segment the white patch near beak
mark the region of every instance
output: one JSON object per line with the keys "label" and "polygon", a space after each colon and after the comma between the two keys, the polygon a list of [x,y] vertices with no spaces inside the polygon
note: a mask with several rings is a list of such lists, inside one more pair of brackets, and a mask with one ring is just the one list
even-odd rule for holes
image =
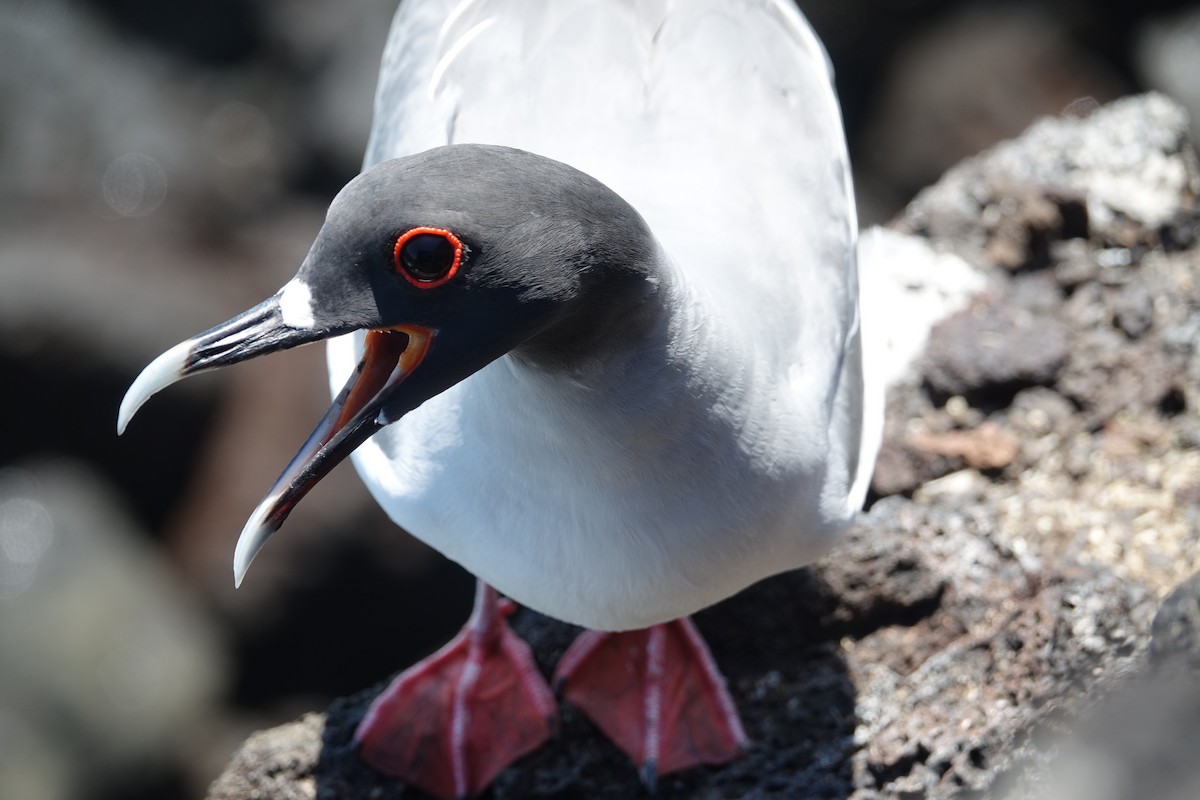
{"label": "white patch near beak", "polygon": [[294,278],[286,284],[280,292],[278,301],[283,321],[287,325],[294,329],[312,329],[315,325],[311,289],[306,283],[298,279]]}

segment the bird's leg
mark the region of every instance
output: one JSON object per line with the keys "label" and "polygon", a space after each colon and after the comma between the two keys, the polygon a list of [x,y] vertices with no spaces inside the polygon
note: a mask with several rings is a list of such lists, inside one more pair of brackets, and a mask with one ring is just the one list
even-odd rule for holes
{"label": "bird's leg", "polygon": [[554,697],[535,665],[529,647],[511,631],[505,619],[515,607],[511,601],[499,598],[495,589],[479,581],[473,613],[463,630],[441,650],[400,674],[372,704],[354,734],[361,758],[374,769],[412,784],[444,800],[473,796],[483,790],[503,768],[542,744],[556,729],[556,706]]}
{"label": "bird's leg", "polygon": [[615,633],[587,631],[579,636],[564,655],[555,671],[554,683],[564,697],[591,718],[605,734],[637,764],[643,781],[652,788],[657,776],[704,764],[720,764],[736,758],[748,743],[738,713],[704,640],[688,617],[646,629]]}

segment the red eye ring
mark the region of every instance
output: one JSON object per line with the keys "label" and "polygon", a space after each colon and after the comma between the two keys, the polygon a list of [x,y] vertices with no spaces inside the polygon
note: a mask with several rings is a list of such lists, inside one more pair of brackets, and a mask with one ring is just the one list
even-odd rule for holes
{"label": "red eye ring", "polygon": [[[435,288],[444,284],[454,277],[462,265],[466,252],[466,248],[458,237],[452,232],[446,229],[422,226],[409,229],[398,237],[393,249],[393,262],[396,269],[411,285],[424,290]],[[418,237],[436,236],[450,246],[450,252],[429,256],[442,259],[434,273],[437,277],[423,277],[414,273],[409,262],[411,254],[405,252],[407,245],[415,244]]]}

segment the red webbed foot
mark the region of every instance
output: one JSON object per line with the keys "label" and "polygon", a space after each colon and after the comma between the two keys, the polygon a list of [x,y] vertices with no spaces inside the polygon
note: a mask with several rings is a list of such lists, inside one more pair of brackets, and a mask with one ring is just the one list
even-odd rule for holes
{"label": "red webbed foot", "polygon": [[657,776],[704,764],[722,764],[737,757],[748,742],[733,701],[703,639],[690,620],[685,618],[646,629],[615,633],[586,631],[572,644],[559,663],[553,680],[564,698],[583,711],[637,766],[644,782],[652,787]]}
{"label": "red webbed foot", "polygon": [[473,614],[464,629],[441,650],[405,671],[374,701],[355,732],[361,759],[378,771],[403,780],[445,800],[478,795],[507,765],[546,742],[556,727],[555,698],[535,666],[529,647],[511,631],[505,619],[515,609],[511,601],[499,598],[493,588],[479,582]]}

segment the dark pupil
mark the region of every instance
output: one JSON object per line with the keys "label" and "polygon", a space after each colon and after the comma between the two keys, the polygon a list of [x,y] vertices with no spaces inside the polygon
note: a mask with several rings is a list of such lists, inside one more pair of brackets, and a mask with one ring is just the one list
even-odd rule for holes
{"label": "dark pupil", "polygon": [[444,237],[436,234],[422,233],[411,237],[402,246],[400,255],[404,269],[417,280],[433,281],[445,275],[452,265],[455,253],[454,246]]}

